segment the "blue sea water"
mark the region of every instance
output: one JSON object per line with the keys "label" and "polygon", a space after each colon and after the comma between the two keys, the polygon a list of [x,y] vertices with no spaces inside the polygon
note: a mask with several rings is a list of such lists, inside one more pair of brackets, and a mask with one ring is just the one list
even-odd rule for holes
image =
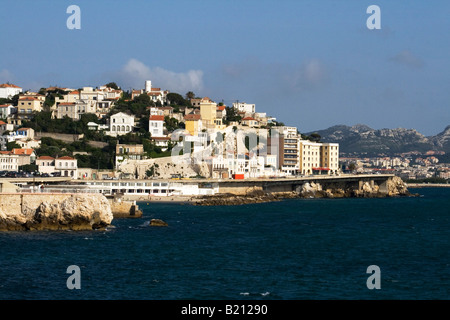
{"label": "blue sea water", "polygon": [[[411,189],[422,197],[371,199],[299,199],[253,205],[205,207],[167,203],[138,203],[145,214],[140,219],[113,219],[114,228],[105,231],[23,232],[0,232],[0,300],[31,299],[119,299],[174,300],[197,299],[257,300],[400,299],[450,299],[450,188]],[[80,266],[81,289],[68,290],[66,280],[72,275],[66,272],[70,265]],[[368,289],[366,283],[371,274],[366,271],[371,264],[380,267],[380,289]],[[151,218],[158,218],[167,222],[169,227],[148,227]]]}

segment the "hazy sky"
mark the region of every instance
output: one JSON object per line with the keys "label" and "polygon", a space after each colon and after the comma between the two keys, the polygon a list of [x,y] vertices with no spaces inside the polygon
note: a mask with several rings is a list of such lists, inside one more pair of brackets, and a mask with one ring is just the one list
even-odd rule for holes
{"label": "hazy sky", "polygon": [[[0,20],[0,84],[7,81],[32,90],[55,85],[66,87],[98,86],[114,81],[125,90],[144,88],[144,80],[151,80],[153,86],[184,94],[189,91],[229,105],[236,100],[256,104],[257,111],[266,112],[288,125],[297,126],[302,133],[322,129],[337,124],[366,124],[374,128],[414,128],[426,135],[438,134],[450,123],[450,1],[368,1],[220,0],[109,1],[95,0],[47,0],[19,1],[1,0]],[[65,12],[70,5],[78,5],[81,10],[81,30],[68,30],[66,22],[71,15]],[[370,5],[378,5],[381,10],[381,30],[368,30],[366,22],[371,15],[365,12]]]}

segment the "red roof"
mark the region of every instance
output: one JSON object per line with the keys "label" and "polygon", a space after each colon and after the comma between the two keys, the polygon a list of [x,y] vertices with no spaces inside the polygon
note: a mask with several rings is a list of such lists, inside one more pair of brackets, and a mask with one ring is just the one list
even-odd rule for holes
{"label": "red roof", "polygon": [[24,149],[14,148],[12,151],[13,154],[20,155],[30,155],[32,154],[34,150],[32,149]]}
{"label": "red roof", "polygon": [[312,168],[312,170],[327,171],[332,169],[329,168],[320,167],[316,168]]}
{"label": "red roof", "polygon": [[0,125],[6,124],[6,123],[0,120]]}
{"label": "red roof", "polygon": [[12,88],[20,88],[20,89],[22,88],[13,84],[0,84],[0,88],[5,88],[9,87]]}
{"label": "red roof", "polygon": [[217,109],[218,110],[222,111],[225,110],[226,106],[218,106]]}
{"label": "red roof", "polygon": [[201,118],[200,114],[189,114],[184,116],[184,119],[188,121],[196,121],[201,119]]}
{"label": "red roof", "polygon": [[166,118],[162,115],[151,115],[150,117],[150,121],[164,121],[165,119]]}
{"label": "red roof", "polygon": [[73,91],[68,94],[79,94],[79,91]]}
{"label": "red roof", "polygon": [[241,119],[245,121],[245,120],[249,120],[258,121],[251,117],[244,117],[246,118]]}
{"label": "red roof", "polygon": [[55,158],[48,156],[41,156],[36,160],[54,160]]}
{"label": "red roof", "polygon": [[71,105],[75,105],[75,103],[70,103],[62,102],[64,103],[59,103],[59,105],[64,105],[62,106]]}
{"label": "red roof", "polygon": [[74,158],[67,156],[62,156],[64,157],[57,158],[57,160],[76,160]]}
{"label": "red roof", "polygon": [[27,100],[25,101],[34,100],[32,101],[37,100],[39,99],[31,96],[23,96],[18,99],[20,100]]}
{"label": "red roof", "polygon": [[12,105],[8,105],[6,104],[4,105],[0,105],[0,108],[5,108],[10,106]]}

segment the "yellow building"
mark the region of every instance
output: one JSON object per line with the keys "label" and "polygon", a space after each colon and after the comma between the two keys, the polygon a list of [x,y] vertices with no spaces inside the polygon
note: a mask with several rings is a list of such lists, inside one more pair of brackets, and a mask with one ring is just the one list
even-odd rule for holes
{"label": "yellow building", "polygon": [[201,115],[199,114],[189,114],[184,117],[185,121],[185,128],[189,133],[189,134],[193,136],[197,136],[198,134],[202,129],[202,124]]}
{"label": "yellow building", "polygon": [[337,143],[322,143],[321,150],[321,163],[324,168],[328,168],[330,174],[335,173],[337,173],[339,169],[339,144]]}
{"label": "yellow building", "polygon": [[321,167],[321,143],[314,142],[307,140],[300,140],[299,143],[300,156],[299,167],[299,173],[304,175],[308,175],[313,174],[313,170]]}
{"label": "yellow building", "polygon": [[200,105],[200,114],[203,126],[208,129],[216,129],[216,114],[217,104],[213,102],[201,102]]}
{"label": "yellow building", "polygon": [[18,117],[21,119],[27,118],[31,118],[33,112],[38,112],[42,111],[43,102],[42,100],[35,97],[29,96],[23,96],[19,98],[18,103],[17,110],[18,108]]}

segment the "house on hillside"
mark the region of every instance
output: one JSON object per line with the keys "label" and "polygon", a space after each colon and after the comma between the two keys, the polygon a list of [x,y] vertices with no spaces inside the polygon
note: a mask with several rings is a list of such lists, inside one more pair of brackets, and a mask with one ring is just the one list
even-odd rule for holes
{"label": "house on hillside", "polygon": [[125,135],[126,134],[134,131],[135,123],[135,119],[134,115],[130,115],[122,112],[120,112],[111,116],[109,120],[109,126],[110,130],[105,133],[111,136]]}
{"label": "house on hillside", "polygon": [[9,99],[16,95],[21,93],[23,90],[22,88],[18,86],[13,84],[6,83],[4,84],[0,84],[0,98]]}

